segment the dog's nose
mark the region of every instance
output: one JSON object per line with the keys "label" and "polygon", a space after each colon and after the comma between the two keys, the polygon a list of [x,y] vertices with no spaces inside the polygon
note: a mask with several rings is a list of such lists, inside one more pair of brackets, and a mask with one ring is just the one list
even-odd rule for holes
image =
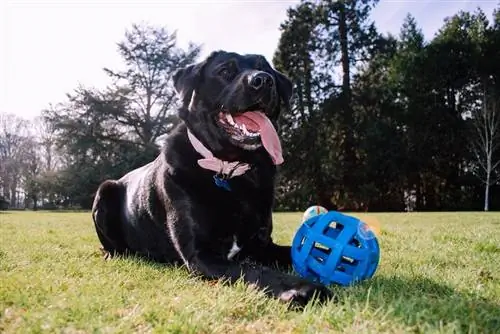
{"label": "dog's nose", "polygon": [[256,90],[259,90],[265,87],[268,88],[272,87],[274,83],[273,77],[269,74],[265,72],[257,72],[250,76],[249,81],[249,86]]}

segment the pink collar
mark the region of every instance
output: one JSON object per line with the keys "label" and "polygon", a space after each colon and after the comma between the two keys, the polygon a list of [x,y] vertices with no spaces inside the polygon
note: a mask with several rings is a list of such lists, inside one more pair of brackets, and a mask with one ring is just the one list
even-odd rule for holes
{"label": "pink collar", "polygon": [[188,129],[187,131],[188,137],[191,143],[197,152],[205,158],[198,160],[198,164],[203,168],[214,171],[218,174],[223,174],[224,178],[228,179],[235,176],[239,176],[243,174],[251,168],[249,164],[236,161],[230,162],[221,160],[213,155],[211,151],[202,144]]}

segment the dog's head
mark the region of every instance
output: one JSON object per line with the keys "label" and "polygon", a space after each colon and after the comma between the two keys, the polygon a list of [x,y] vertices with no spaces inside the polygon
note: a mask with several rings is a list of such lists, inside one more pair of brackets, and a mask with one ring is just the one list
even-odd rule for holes
{"label": "dog's head", "polygon": [[277,122],[281,106],[289,107],[289,103],[292,93],[292,84],[290,80],[279,72],[273,69],[262,55],[243,55],[221,51],[213,53],[202,62],[188,66],[177,71],[173,77],[174,86],[181,99],[182,103],[179,113],[180,118],[185,122],[190,131],[216,154],[222,155],[237,150],[253,151],[263,146],[269,152],[275,163],[282,163],[281,150],[276,132]]}

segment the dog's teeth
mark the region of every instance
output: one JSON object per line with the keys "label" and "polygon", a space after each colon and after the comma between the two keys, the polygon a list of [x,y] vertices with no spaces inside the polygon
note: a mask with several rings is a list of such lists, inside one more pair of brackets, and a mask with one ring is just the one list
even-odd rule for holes
{"label": "dog's teeth", "polygon": [[242,124],[242,125],[241,127],[244,133],[244,134],[248,135],[250,134],[245,125],[246,124]]}
{"label": "dog's teeth", "polygon": [[229,124],[234,125],[235,125],[235,123],[231,114],[226,114],[226,119],[228,120]]}

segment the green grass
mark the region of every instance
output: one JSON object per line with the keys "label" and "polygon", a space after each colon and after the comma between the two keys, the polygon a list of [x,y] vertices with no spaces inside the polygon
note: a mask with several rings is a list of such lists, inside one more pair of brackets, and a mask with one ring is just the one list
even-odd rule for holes
{"label": "green grass", "polygon": [[[339,295],[339,301],[322,306],[308,305],[304,311],[290,311],[283,305],[242,284],[227,286],[190,277],[184,269],[176,269],[128,258],[104,261],[98,249],[99,245],[88,213],[0,212],[0,333],[92,333],[149,333],[318,333],[335,332],[358,333],[370,332],[399,333],[415,332],[420,333],[500,333],[500,213],[442,213],[374,214],[382,225],[381,246],[381,263],[373,279],[349,288],[333,288]],[[289,244],[300,221],[300,214],[275,214],[275,239],[281,244]]]}

